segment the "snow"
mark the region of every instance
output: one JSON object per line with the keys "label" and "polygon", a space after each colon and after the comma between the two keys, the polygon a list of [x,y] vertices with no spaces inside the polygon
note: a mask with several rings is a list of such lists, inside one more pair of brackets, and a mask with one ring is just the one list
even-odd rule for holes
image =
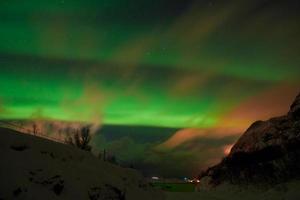
{"label": "snow", "polygon": [[167,193],[167,199],[170,200],[300,200],[300,180],[294,180],[285,183],[279,184],[270,188],[266,186],[249,186],[247,187],[235,186],[228,184],[224,184],[214,189],[210,190],[203,191],[191,193]]}
{"label": "snow", "polygon": [[0,154],[1,158],[0,173],[0,199],[41,199],[45,200],[56,199],[79,199],[86,199],[141,200],[192,200],[196,199],[207,200],[254,200],[300,200],[300,181],[296,180],[280,184],[271,188],[253,187],[243,188],[227,184],[223,184],[215,189],[189,193],[167,192],[158,191],[152,188],[145,182],[143,178],[137,171],[130,169],[125,169],[98,159],[90,153],[78,149],[73,147],[30,135],[22,134],[12,130],[0,128]]}
{"label": "snow", "polygon": [[22,199],[114,199],[139,199],[142,195],[144,200],[151,199],[163,199],[164,195],[148,186],[141,175],[134,170],[130,169],[125,169],[100,160],[88,152],[83,151],[73,147],[37,137],[16,132],[8,129],[0,128],[0,153],[1,159],[0,175],[1,179],[0,184],[0,199],[11,199],[15,198]]}

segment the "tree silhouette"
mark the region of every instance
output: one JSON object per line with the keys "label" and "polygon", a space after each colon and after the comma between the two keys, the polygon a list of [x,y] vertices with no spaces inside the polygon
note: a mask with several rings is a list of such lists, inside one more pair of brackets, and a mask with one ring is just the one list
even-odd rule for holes
{"label": "tree silhouette", "polygon": [[34,123],[32,128],[33,128],[32,132],[33,130],[33,135],[37,135],[38,132],[37,125]]}
{"label": "tree silhouette", "polygon": [[66,139],[65,142],[67,144],[69,144],[83,150],[87,151],[91,151],[92,147],[89,145],[90,139],[91,141],[90,129],[88,126],[81,128],[80,132],[78,129],[72,136],[69,134]]}

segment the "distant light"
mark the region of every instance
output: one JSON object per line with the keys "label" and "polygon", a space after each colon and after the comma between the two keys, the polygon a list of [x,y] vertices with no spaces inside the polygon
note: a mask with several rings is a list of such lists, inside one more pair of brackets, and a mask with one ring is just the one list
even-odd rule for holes
{"label": "distant light", "polygon": [[188,181],[188,182],[193,183],[200,183],[200,180],[195,178],[193,179]]}
{"label": "distant light", "polygon": [[159,177],[154,177],[156,176],[152,177],[153,180],[159,180]]}

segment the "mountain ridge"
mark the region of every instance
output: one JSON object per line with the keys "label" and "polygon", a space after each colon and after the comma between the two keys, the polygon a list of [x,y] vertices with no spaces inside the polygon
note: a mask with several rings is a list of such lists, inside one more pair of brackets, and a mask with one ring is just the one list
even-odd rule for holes
{"label": "mountain ridge", "polygon": [[295,99],[286,115],[275,117],[265,121],[257,121],[252,124],[238,140],[232,148],[228,156],[226,157],[218,164],[201,173],[199,176],[201,180],[203,188],[208,188],[215,187],[223,183],[228,182],[234,184],[262,184],[264,183],[273,184],[294,179],[300,178],[300,92]]}

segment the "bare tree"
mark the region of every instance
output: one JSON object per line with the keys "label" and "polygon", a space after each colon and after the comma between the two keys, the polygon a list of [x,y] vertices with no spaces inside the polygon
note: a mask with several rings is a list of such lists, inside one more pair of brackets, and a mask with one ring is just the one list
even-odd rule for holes
{"label": "bare tree", "polygon": [[38,132],[37,125],[34,123],[32,128],[33,128],[32,132],[33,130],[33,135],[37,135]]}
{"label": "bare tree", "polygon": [[84,127],[79,131],[78,129],[71,137],[70,133],[66,138],[65,142],[70,145],[75,146],[83,150],[90,151],[92,147],[89,144],[89,143],[91,139],[90,129],[87,125],[86,127]]}

